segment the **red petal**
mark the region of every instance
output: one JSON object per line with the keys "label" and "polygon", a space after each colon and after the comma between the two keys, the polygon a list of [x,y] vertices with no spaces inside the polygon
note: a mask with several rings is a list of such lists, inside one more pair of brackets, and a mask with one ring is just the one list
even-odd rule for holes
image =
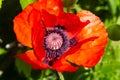
{"label": "red petal", "polygon": [[34,9],[41,10],[43,9],[50,13],[56,15],[58,15],[60,11],[63,11],[63,4],[61,0],[38,0],[40,1],[32,5],[36,8]]}
{"label": "red petal", "polygon": [[47,11],[43,10],[41,12],[42,19],[45,26],[46,27],[51,28],[55,26],[57,18],[55,15],[51,14],[50,15]]}
{"label": "red petal", "polygon": [[42,62],[37,59],[33,51],[34,50],[30,50],[28,51],[23,54],[18,54],[14,57],[18,57],[25,61],[25,62],[29,64],[35,69],[44,69],[48,68],[48,66]]}
{"label": "red petal", "polygon": [[35,53],[36,56],[41,62],[45,56],[45,51],[43,46],[44,46],[43,40],[44,41],[45,32],[44,25],[42,25],[41,19],[37,18],[35,20],[36,24],[34,24],[34,27],[32,29],[32,42]]}
{"label": "red petal", "polygon": [[82,44],[82,48],[89,48],[91,46],[99,46],[97,45],[102,46],[100,45],[104,46],[103,45],[105,46],[108,40],[108,35],[104,26],[104,25],[99,18],[99,17],[96,16],[92,13],[88,11],[85,10],[81,11],[78,13],[79,18],[80,16],[81,21],[85,22],[85,21],[89,20],[91,22],[80,31],[78,33],[76,36],[76,37],[79,41],[83,41],[89,38],[94,37],[98,37],[98,38],[91,42],[87,43],[83,45]]}
{"label": "red petal", "polygon": [[61,57],[63,58],[58,59],[60,60],[55,61],[52,67],[54,69],[58,71],[59,72],[73,72],[77,70],[78,70],[78,66],[73,66],[68,62],[64,59],[66,58]]}
{"label": "red petal", "polygon": [[66,59],[71,62],[81,66],[88,67],[92,67],[96,65],[98,63],[104,52],[104,47],[102,46],[96,46],[96,47],[85,49],[80,49],[76,51],[71,51],[75,53],[72,54],[67,56]]}
{"label": "red petal", "polygon": [[58,17],[57,23],[55,23],[65,27],[67,29],[65,30],[71,33],[75,34],[78,29],[80,30],[81,29],[89,23],[89,21],[83,22],[80,21],[79,17],[74,14],[61,12],[59,16]]}
{"label": "red petal", "polygon": [[31,11],[33,8],[30,6],[28,6],[28,7],[23,10],[25,11],[22,11],[19,15],[15,17],[14,22],[14,31],[16,35],[18,41],[24,45],[27,46],[32,47],[31,42],[31,27],[32,27],[29,23],[28,21],[29,15]]}
{"label": "red petal", "polygon": [[104,53],[104,49],[107,43],[108,39],[107,35],[108,35],[104,26],[100,19],[96,16],[90,12],[88,11],[80,11],[78,14],[79,18],[80,16],[81,21],[85,22],[85,21],[89,20],[91,22],[86,26],[82,29],[83,30],[78,31],[77,35],[75,36],[78,42],[78,44],[77,45],[72,47],[72,48],[64,54],[67,54],[65,55],[70,54],[65,58],[75,64],[84,66],[89,67],[91,67],[98,63],[98,62],[103,54]]}

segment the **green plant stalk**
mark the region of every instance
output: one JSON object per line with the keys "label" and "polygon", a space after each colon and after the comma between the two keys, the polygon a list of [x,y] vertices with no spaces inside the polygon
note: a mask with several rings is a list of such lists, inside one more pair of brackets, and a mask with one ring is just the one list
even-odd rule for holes
{"label": "green plant stalk", "polygon": [[65,80],[63,74],[60,72],[58,72],[58,73],[60,80]]}
{"label": "green plant stalk", "polygon": [[42,70],[41,73],[40,78],[37,80],[43,80],[45,72],[45,70]]}

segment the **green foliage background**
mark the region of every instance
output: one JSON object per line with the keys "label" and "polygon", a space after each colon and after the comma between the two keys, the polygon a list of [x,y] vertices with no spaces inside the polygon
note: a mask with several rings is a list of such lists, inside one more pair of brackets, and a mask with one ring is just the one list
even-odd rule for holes
{"label": "green foliage background", "polygon": [[[62,73],[58,73],[55,71],[48,69],[44,71],[42,70],[37,71],[32,69],[30,66],[21,60],[19,59],[15,59],[14,56],[17,53],[23,52],[27,50],[27,48],[19,44],[16,39],[13,30],[13,23],[12,21],[15,16],[20,12],[21,12],[22,8],[25,8],[28,3],[31,3],[35,0],[0,0],[0,80],[120,80],[120,0],[79,0],[73,1],[74,3],[74,5],[70,3],[72,6],[72,7],[68,5],[70,4],[66,2],[64,3],[68,6],[65,7],[72,9],[69,11],[72,13],[76,13],[80,10],[86,9],[91,11],[98,16],[99,16],[104,23],[109,34],[109,41],[106,47],[104,56],[103,57],[99,63],[94,67],[89,69],[87,68],[79,67],[79,70],[75,72],[71,73],[65,72],[61,74]],[[70,0],[66,0],[68,1]]]}

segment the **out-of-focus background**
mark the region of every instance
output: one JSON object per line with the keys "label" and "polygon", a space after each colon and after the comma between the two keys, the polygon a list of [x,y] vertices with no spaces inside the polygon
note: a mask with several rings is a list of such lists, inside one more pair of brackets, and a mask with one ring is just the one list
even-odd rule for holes
{"label": "out-of-focus background", "polygon": [[[64,76],[65,80],[120,80],[120,0],[77,0],[74,6],[71,10],[72,13],[76,13],[81,10],[85,9],[89,10],[101,18],[101,19],[104,23],[107,30],[109,34],[109,41],[106,47],[104,56],[103,57],[99,63],[94,67],[89,69],[87,68],[80,67],[78,71],[72,73],[64,72],[63,74],[63,78]],[[59,76],[56,71],[55,71],[48,69],[44,71],[40,70],[38,71],[34,70],[27,64],[21,60],[19,59],[14,58],[14,55],[17,53],[23,52],[27,50],[27,48],[18,43],[15,36],[13,29],[13,18],[22,10],[21,6],[22,4],[26,4],[27,1],[31,3],[31,2],[35,0],[0,0],[0,80],[60,80]]]}

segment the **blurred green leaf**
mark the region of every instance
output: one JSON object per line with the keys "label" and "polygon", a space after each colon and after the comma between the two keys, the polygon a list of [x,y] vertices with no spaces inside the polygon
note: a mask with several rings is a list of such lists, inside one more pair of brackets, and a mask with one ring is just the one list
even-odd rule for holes
{"label": "blurred green leaf", "polygon": [[91,70],[87,68],[80,67],[78,68],[80,69],[75,72],[70,72],[72,73],[68,72],[64,72],[63,75],[65,80],[85,80],[89,77],[87,76],[91,77],[90,70],[91,72]]}
{"label": "blurred green leaf", "polygon": [[60,72],[58,72],[58,73],[60,80],[65,80],[62,73]]}
{"label": "blurred green leaf", "polygon": [[32,70],[31,66],[26,63],[23,61],[17,58],[16,59],[15,63],[19,73],[23,73],[28,79],[31,75],[31,70]]}
{"label": "blurred green leaf", "polygon": [[69,7],[73,7],[75,4],[77,0],[62,0],[64,4],[65,5],[63,6],[68,8]]}
{"label": "blurred green leaf", "polygon": [[110,10],[111,10],[113,15],[115,15],[117,11],[117,0],[109,0]]}
{"label": "blurred green leaf", "polygon": [[0,0],[0,9],[2,5],[2,0]]}
{"label": "blurred green leaf", "polygon": [[110,25],[107,29],[109,38],[112,40],[116,40],[114,41],[120,40],[120,35],[119,37],[120,33],[120,25],[116,24],[112,24],[114,25]]}
{"label": "blurred green leaf", "polygon": [[119,62],[120,62],[120,41],[113,41],[111,47],[112,45],[113,51],[114,49],[115,60]]}
{"label": "blurred green leaf", "polygon": [[2,4],[2,8],[0,10],[0,37],[2,40],[3,41],[1,45],[0,43],[1,46],[5,46],[6,44],[14,41],[15,39],[15,35],[13,31],[13,19],[20,11],[21,13],[21,7],[19,1],[20,0],[1,0],[3,1]]}
{"label": "blurred green leaf", "polygon": [[37,1],[35,0],[20,0],[20,3],[23,10],[28,4],[35,2],[33,1]]}
{"label": "blurred green leaf", "polygon": [[120,16],[119,16],[116,23],[119,24],[120,24]]}
{"label": "blurred green leaf", "polygon": [[4,48],[0,48],[0,55],[7,53],[7,52]]}

